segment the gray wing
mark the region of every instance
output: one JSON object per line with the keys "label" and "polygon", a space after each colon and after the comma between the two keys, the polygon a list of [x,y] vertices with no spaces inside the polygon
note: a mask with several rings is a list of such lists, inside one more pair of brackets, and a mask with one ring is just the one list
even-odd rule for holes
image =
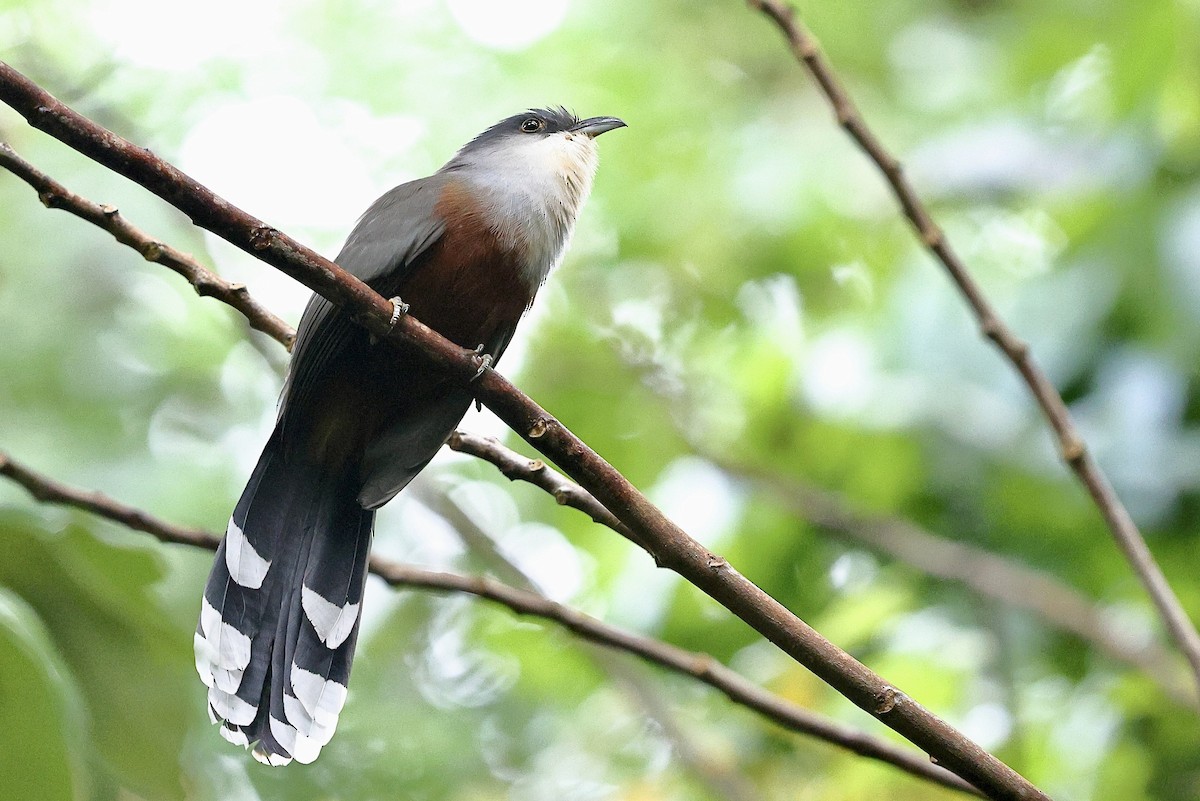
{"label": "gray wing", "polygon": [[[435,402],[424,404],[405,417],[402,423],[384,431],[366,447],[363,459],[364,485],[357,498],[364,508],[375,509],[387,502],[405,487],[437,453],[468,410],[474,399],[469,387],[451,381],[440,384]],[[483,343],[485,352],[493,356],[493,365],[497,364],[516,330],[514,326],[501,328],[489,342]]]}
{"label": "gray wing", "polygon": [[[420,255],[442,236],[445,225],[433,212],[447,179],[446,175],[436,175],[403,184],[383,194],[360,218],[335,261],[339,266],[375,288],[385,278],[389,284],[398,283]],[[283,390],[279,416],[282,421],[289,407],[302,407],[316,380],[350,340],[355,324],[326,299],[315,292],[305,309],[298,327],[289,371]]]}

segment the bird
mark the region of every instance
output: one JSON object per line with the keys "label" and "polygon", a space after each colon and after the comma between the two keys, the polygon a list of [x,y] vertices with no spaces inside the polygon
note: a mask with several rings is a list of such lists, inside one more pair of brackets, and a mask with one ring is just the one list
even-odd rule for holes
{"label": "bird", "polygon": [[[469,409],[473,398],[467,385],[430,366],[424,359],[379,342],[326,299],[314,293],[301,316],[273,430],[232,513],[205,587],[194,642],[197,671],[206,686],[209,717],[226,740],[250,749],[265,764],[312,763],[331,739],[344,704],[359,625],[375,511],[402,490],[432,459]],[[486,364],[498,361],[545,279],[562,258],[597,170],[597,136],[626,125],[617,117],[579,118],[561,106],[510,115],[473,138],[433,175],[396,186],[374,202],[360,218],[334,261],[394,303],[395,319],[407,312],[461,347],[477,349]]]}

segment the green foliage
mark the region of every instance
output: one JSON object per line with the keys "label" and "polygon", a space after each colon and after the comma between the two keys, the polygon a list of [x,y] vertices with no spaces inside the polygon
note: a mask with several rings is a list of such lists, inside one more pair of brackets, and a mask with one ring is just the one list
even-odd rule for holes
{"label": "green foliage", "polygon": [[[58,708],[58,736],[64,740],[71,771],[52,770],[47,774],[56,781],[74,776],[77,794],[87,786],[78,780],[84,758],[95,767],[96,784],[122,786],[155,798],[184,798],[177,762],[189,720],[199,706],[189,692],[191,660],[187,641],[179,636],[181,621],[165,616],[154,590],[164,574],[150,543],[113,545],[86,529],[72,525],[57,531],[48,531],[28,516],[8,512],[0,521],[6,557],[0,567],[0,582],[23,600],[13,600],[14,622],[39,636],[26,635],[23,649],[12,648],[13,659],[22,654],[27,662],[4,674],[31,684],[29,688],[14,687],[6,696],[5,711],[16,714],[8,735],[25,743],[15,755],[39,740],[17,721],[47,717]],[[44,687],[34,687],[40,672]]]}
{"label": "green foliage", "polygon": [[79,719],[82,706],[49,637],[31,608],[11,591],[0,592],[0,712],[0,767],[5,777],[5,790],[18,797],[37,797],[51,800],[76,798],[86,786],[86,772],[78,762],[78,752],[86,747],[86,740]]}
{"label": "green foliage", "polygon": [[[330,254],[372,198],[395,183],[432,172],[480,128],[520,107],[563,102],[583,114],[619,114],[631,127],[601,139],[602,166],[567,260],[546,286],[501,368],[683,525],[815,627],[1061,799],[1182,799],[1200,796],[1197,712],[1141,672],[1054,626],[823,531],[725,463],[842,493],[854,511],[896,517],[1048,573],[1098,602],[1116,637],[1163,646],[1163,630],[1085,493],[1062,466],[1033,404],[904,223],[886,190],[766,21],[737,2],[340,3],[154,4],[0,0],[3,58],[78,109],[171,160],[233,202]],[[710,690],[479,601],[371,586],[351,695],[337,735],[316,764],[269,771],[221,741],[208,723],[189,651],[207,557],[41,505],[0,482],[0,797],[57,799],[722,798],[705,764],[770,798],[950,798],[953,794],[764,722]],[[975,275],[1056,383],[1194,620],[1200,618],[1200,312],[1200,46],[1197,4],[1181,1],[805,3],[798,10]],[[225,309],[83,222],[42,208],[27,186],[0,172],[0,449],[66,482],[99,490],[176,522],[220,529],[272,422],[284,355]],[[426,488],[448,488],[507,555],[555,596],[611,622],[715,656],[778,694],[864,730],[880,727],[707,599],[606,530],[472,460],[446,457],[432,466]],[[255,260],[199,233],[158,201],[0,111],[0,138],[55,178],[209,264],[294,322],[307,293]],[[380,516],[377,549],[390,557],[467,572],[490,564],[406,493]],[[539,11],[522,22],[523,40],[502,24],[523,6]],[[471,414],[464,427],[500,433],[490,416]]]}

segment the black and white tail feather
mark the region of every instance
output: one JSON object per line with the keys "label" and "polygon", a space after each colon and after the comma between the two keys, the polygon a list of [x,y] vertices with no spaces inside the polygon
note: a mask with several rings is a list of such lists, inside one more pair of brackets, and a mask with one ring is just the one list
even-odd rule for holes
{"label": "black and white tail feather", "polygon": [[297,457],[285,459],[278,432],[268,443],[233,513],[206,586],[195,642],[197,671],[208,688],[209,717],[222,725],[220,732],[228,741],[251,748],[258,761],[273,765],[313,762],[332,736],[343,705],[358,628],[374,515],[356,501],[357,488],[347,481]]}

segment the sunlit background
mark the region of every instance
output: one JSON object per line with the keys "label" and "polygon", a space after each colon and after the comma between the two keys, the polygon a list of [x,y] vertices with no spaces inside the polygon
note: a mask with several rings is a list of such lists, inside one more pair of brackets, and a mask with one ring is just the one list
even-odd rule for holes
{"label": "sunlit background", "polygon": [[[0,56],[80,111],[168,159],[230,201],[332,257],[368,203],[395,184],[431,173],[484,126],[527,107],[562,103],[582,115],[620,115],[630,127],[600,139],[601,168],[566,261],[542,291],[500,369],[626,474],[679,524],[841,646],[1003,758],[1059,800],[1200,797],[1200,705],[1150,606],[1083,491],[1071,480],[1022,384],[982,337],[950,283],[907,228],[879,175],[850,143],[775,29],[742,2],[527,0],[164,2],[113,0],[0,0]],[[0,482],[0,797],[61,799],[781,799],[948,799],[955,794],[770,724],[696,682],[587,645],[561,630],[469,598],[370,586],[354,679],[337,734],[316,764],[269,771],[216,736],[191,659],[191,635],[210,556],[43,504]],[[806,2],[798,9],[990,297],[1047,370],[1194,619],[1200,615],[1200,7],[1192,0]],[[80,220],[44,209],[28,186],[0,171],[0,450],[67,483],[101,491],[174,522],[220,531],[271,427],[287,354],[230,311]],[[887,731],[619,536],[476,460],[447,453],[379,516],[375,548],[391,559],[527,584],[611,623],[710,654],[785,698],[877,735]],[[916,550],[935,559],[948,541],[969,544],[1053,576],[1094,602],[1103,638],[1127,656],[845,534],[794,507],[800,487],[831,492],[846,511],[898,518],[941,538]],[[294,324],[309,292],[0,108],[0,138],[72,190],[118,207],[134,224],[201,259]],[[506,437],[490,413],[471,412],[464,429]]]}

